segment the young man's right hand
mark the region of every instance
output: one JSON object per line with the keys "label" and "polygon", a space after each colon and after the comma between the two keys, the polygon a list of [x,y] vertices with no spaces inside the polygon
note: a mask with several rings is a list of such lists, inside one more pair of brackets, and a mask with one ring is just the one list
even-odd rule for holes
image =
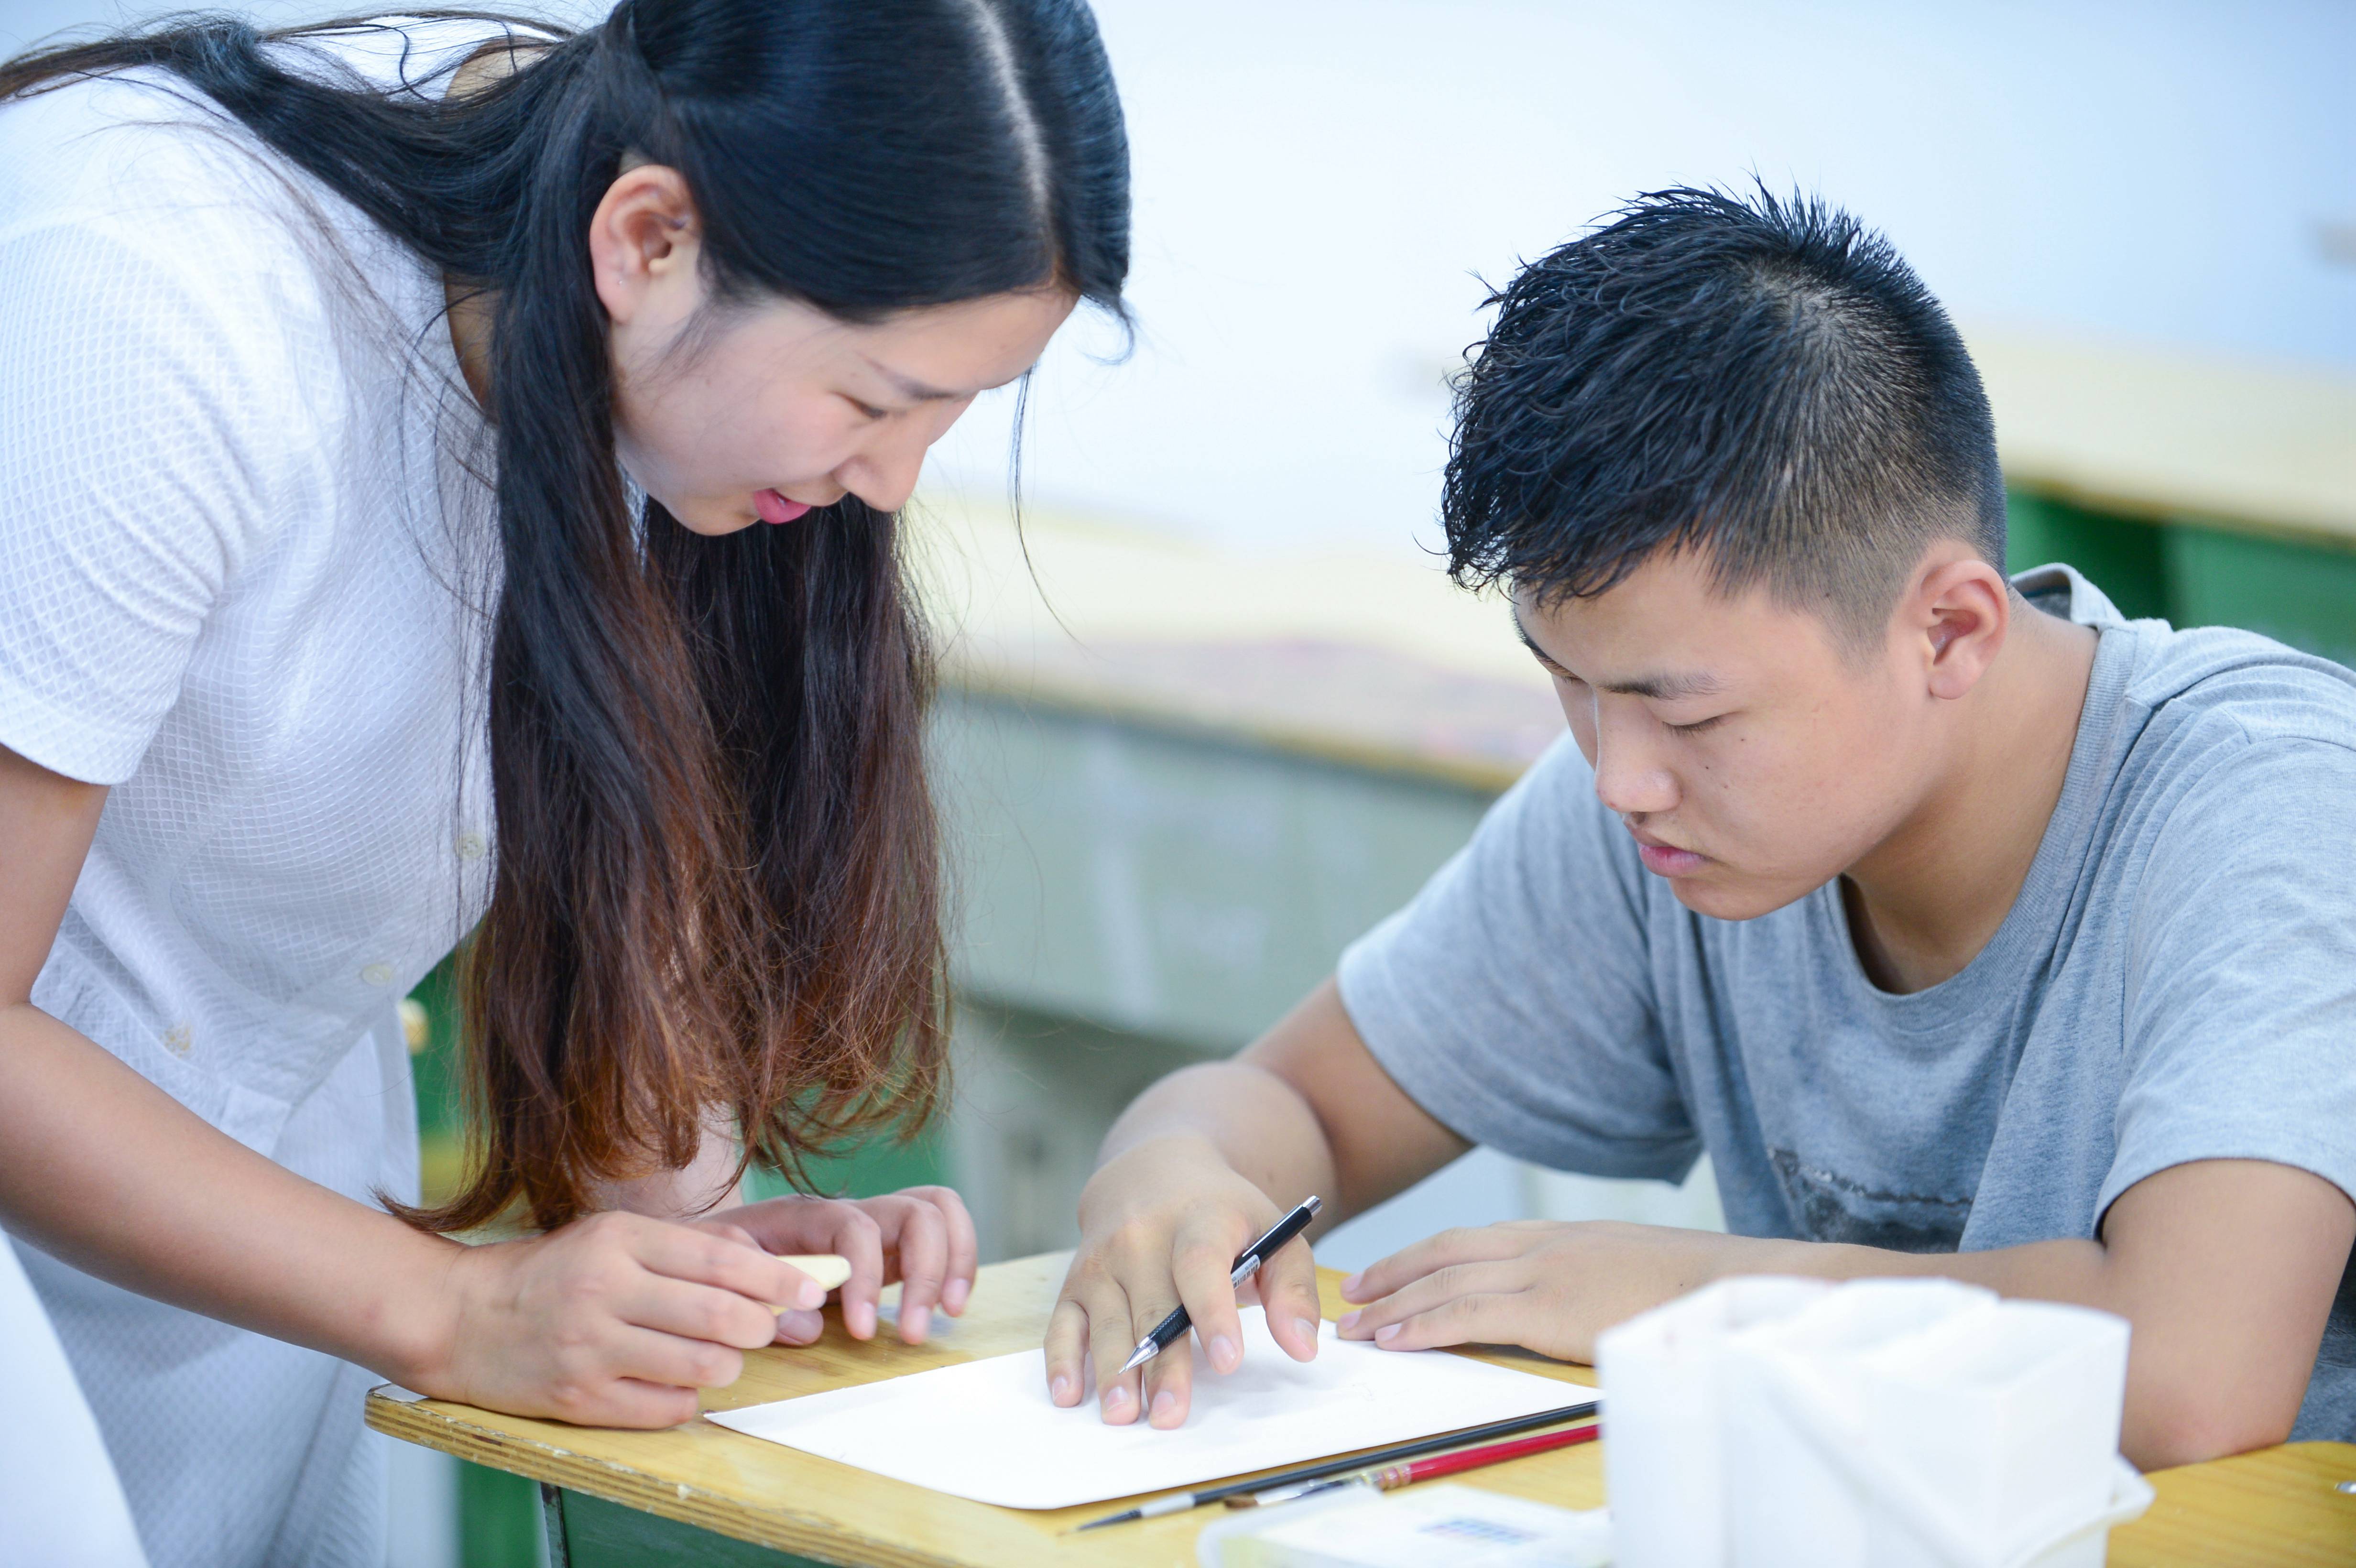
{"label": "young man's right hand", "polygon": [[[1106,1137],[1103,1161],[1080,1200],[1081,1242],[1051,1319],[1044,1352],[1050,1395],[1058,1405],[1076,1406],[1093,1385],[1105,1422],[1176,1427],[1187,1419],[1199,1343],[1216,1375],[1234,1371],[1244,1356],[1237,1293],[1228,1281],[1237,1255],[1310,1194],[1326,1203],[1318,1232],[1406,1187],[1465,1152],[1470,1146],[1413,1103],[1367,1051],[1330,979],[1237,1059],[1183,1069],[1146,1090]],[[1262,1303],[1276,1343],[1298,1361],[1314,1357],[1321,1317],[1313,1261],[1306,1239],[1280,1248],[1242,1289],[1243,1301]],[[1183,1302],[1195,1330],[1127,1375],[1118,1370],[1154,1326]]]}
{"label": "young man's right hand", "polygon": [[[1051,1398],[1061,1406],[1078,1404],[1092,1379],[1104,1422],[1132,1424],[1144,1410],[1155,1427],[1182,1424],[1190,1404],[1194,1338],[1217,1372],[1232,1372],[1243,1359],[1239,1294],[1229,1279],[1237,1255],[1280,1219],[1287,1210],[1232,1168],[1210,1141],[1183,1134],[1140,1142],[1107,1162],[1089,1181],[1081,1200],[1082,1240],[1050,1321],[1044,1353]],[[1315,1356],[1321,1313],[1312,1251],[1304,1238],[1280,1248],[1240,1290],[1241,1301],[1261,1303],[1276,1343],[1298,1361]],[[1180,1339],[1139,1370],[1119,1371],[1141,1339],[1176,1306],[1183,1303],[1194,1321],[1194,1336]]]}

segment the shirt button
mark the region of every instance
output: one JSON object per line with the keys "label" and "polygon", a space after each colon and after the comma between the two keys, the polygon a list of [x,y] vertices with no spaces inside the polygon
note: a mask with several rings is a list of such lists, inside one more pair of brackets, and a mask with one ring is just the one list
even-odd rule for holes
{"label": "shirt button", "polygon": [[373,963],[361,969],[359,977],[366,984],[371,986],[382,986],[390,984],[393,977],[393,972],[389,965],[381,963]]}
{"label": "shirt button", "polygon": [[481,834],[472,831],[466,831],[458,835],[455,841],[455,851],[460,859],[472,862],[483,859],[487,848],[486,839]]}

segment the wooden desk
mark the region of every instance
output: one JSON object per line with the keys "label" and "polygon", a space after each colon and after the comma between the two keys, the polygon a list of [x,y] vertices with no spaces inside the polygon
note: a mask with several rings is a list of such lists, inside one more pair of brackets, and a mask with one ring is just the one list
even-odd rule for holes
{"label": "wooden desk", "polygon": [[2356,542],[2356,382],[2343,371],[2226,357],[2151,345],[1991,331],[1968,335],[1994,411],[2007,482],[2107,514],[2161,522],[2197,517],[2242,531],[2348,548]]}
{"label": "wooden desk", "polygon": [[[444,1402],[405,1403],[371,1394],[367,1419],[376,1430],[543,1482],[571,1568],[672,1562],[717,1568],[783,1568],[799,1562],[921,1568],[1021,1568],[1060,1563],[1117,1568],[1185,1568],[1205,1514],[1176,1516],[1078,1537],[1070,1529],[1117,1506],[1106,1503],[1048,1512],[1005,1509],[927,1491],[700,1422],[662,1433],[588,1429],[498,1414]],[[2147,1519],[2114,1533],[2111,1563],[2136,1568],[2230,1564],[2344,1564],[2356,1560],[2356,1498],[2333,1491],[2333,1482],[2356,1478],[2356,1445],[2308,1443],[2155,1475],[2159,1500]],[[1027,1349],[1036,1344],[1066,1261],[1061,1253],[985,1267],[968,1317],[926,1348],[851,1342],[833,1321],[817,1347],[755,1352],[738,1383],[707,1397],[706,1408],[728,1409]],[[1461,1477],[1469,1484],[1583,1509],[1603,1502],[1601,1446],[1590,1445],[1531,1457]],[[1480,1356],[1574,1384],[1592,1384],[1590,1371],[1505,1351]],[[1339,1311],[1334,1274],[1324,1275],[1327,1312]]]}
{"label": "wooden desk", "polygon": [[2321,369],[2231,360],[2149,347],[1977,333],[1970,340],[1995,411],[1999,450],[2010,494],[2011,563],[2015,570],[2058,559],[2082,568],[2131,616],[2160,616],[2179,626],[2241,625],[2344,663],[2356,664],[2356,379]]}

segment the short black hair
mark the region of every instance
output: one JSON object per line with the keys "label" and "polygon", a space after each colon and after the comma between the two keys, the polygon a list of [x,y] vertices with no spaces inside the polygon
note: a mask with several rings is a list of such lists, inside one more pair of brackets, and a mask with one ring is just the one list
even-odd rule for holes
{"label": "short black hair", "polygon": [[1603,593],[1663,549],[1701,549],[1727,593],[1763,584],[1783,603],[1816,612],[1852,646],[1877,637],[1910,571],[1935,539],[1959,537],[2001,571],[2005,548],[2004,495],[1988,401],[1961,338],[1939,304],[1887,240],[1815,197],[1777,198],[1762,187],[1748,198],[1692,187],[1646,193],[1595,230],[1527,266],[1488,302],[1500,309],[1493,330],[1456,382],[1456,423],[1442,496],[1451,577],[1468,587],[1504,581],[1549,603]]}

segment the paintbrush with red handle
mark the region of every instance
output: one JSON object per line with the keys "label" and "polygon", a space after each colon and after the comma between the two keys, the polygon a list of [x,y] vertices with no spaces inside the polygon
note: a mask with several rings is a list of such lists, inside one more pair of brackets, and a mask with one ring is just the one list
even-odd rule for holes
{"label": "paintbrush with red handle", "polygon": [[1386,1491],[1420,1481],[1494,1465],[1531,1455],[1593,1441],[1600,1435],[1600,1424],[1504,1441],[1291,1486],[1283,1486],[1225,1499],[1229,1508],[1266,1506],[1290,1501],[1345,1486],[1363,1484]]}

